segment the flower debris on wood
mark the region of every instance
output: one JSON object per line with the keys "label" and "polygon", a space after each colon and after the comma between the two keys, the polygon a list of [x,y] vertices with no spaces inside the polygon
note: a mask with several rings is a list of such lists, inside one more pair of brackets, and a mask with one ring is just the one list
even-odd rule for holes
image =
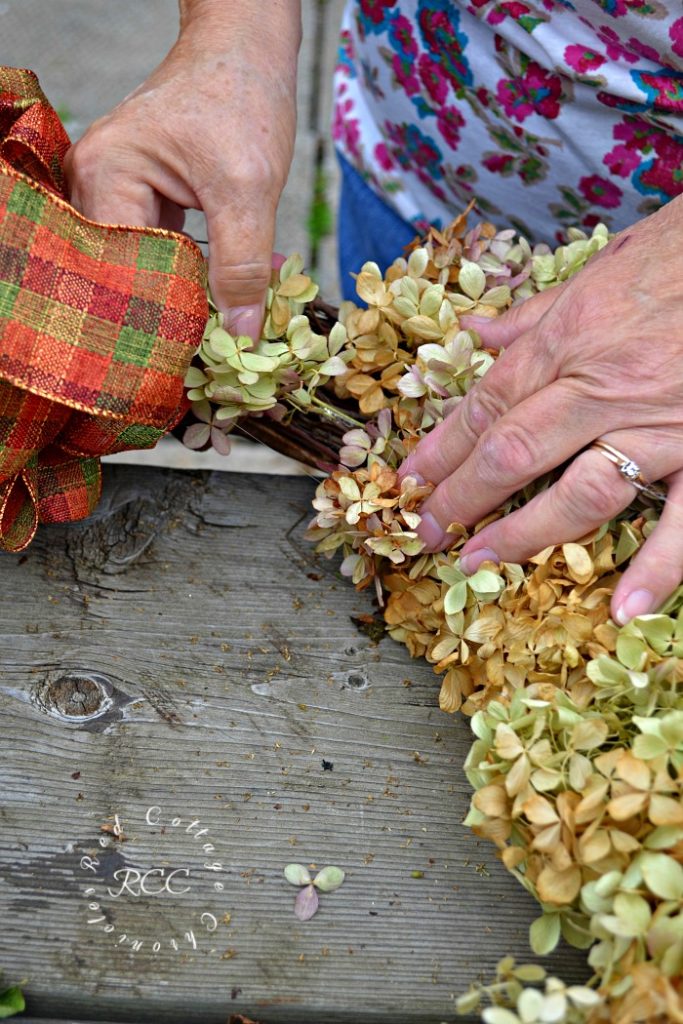
{"label": "flower debris on wood", "polygon": [[284,877],[291,885],[300,887],[294,906],[294,912],[298,919],[304,922],[311,919],[316,913],[319,908],[319,902],[318,891],[325,893],[333,892],[343,884],[345,877],[344,871],[336,866],[328,866],[321,870],[312,879],[308,868],[304,865],[296,863],[290,863],[284,869]]}
{"label": "flower debris on wood", "polygon": [[462,1013],[478,1010],[486,1024],[641,1024],[683,1023],[683,587],[654,615],[643,616],[620,628],[610,619],[610,599],[622,572],[657,523],[657,508],[639,499],[618,518],[576,542],[547,548],[523,565],[486,563],[470,578],[461,573],[458,552],[471,534],[551,484],[553,474],[527,487],[471,531],[454,522],[450,550],[435,555],[423,553],[417,529],[421,504],[432,488],[396,474],[403,459],[489,369],[497,354],[482,347],[478,333],[459,327],[462,313],[495,318],[511,305],[569,278],[610,241],[602,224],[588,237],[577,230],[555,252],[483,222],[468,231],[464,214],[443,232],[434,229],[382,275],[375,263],[365,263],[357,277],[356,288],[364,307],[346,301],[337,313],[320,301],[297,256],[273,273],[263,338],[259,344],[230,336],[216,311],[186,382],[198,423],[187,430],[189,444],[227,450],[229,431],[240,429],[327,472],[316,492],[308,536],[322,555],[341,558],[341,570],[359,590],[372,586],[390,636],[431,663],[441,682],[439,706],[471,716],[475,740],[464,767],[475,792],[466,823],[496,846],[504,864],[539,903],[542,911],[530,929],[530,944],[537,955],[549,954],[561,938],[587,952],[592,975],[587,986],[567,986],[537,968],[503,960],[491,986],[477,985],[459,1001]]}

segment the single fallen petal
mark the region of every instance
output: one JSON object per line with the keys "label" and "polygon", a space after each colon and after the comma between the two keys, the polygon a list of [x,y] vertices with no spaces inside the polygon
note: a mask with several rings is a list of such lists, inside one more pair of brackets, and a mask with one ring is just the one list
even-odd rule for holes
{"label": "single fallen petal", "polygon": [[341,886],[345,878],[345,874],[343,870],[334,866],[328,866],[323,869],[317,874],[313,880],[313,885],[323,892],[332,892]]}
{"label": "single fallen petal", "polygon": [[318,910],[319,902],[318,894],[313,884],[310,884],[300,890],[295,900],[294,911],[297,918],[302,921],[306,921],[313,917]]}
{"label": "single fallen petal", "polygon": [[210,437],[212,446],[217,453],[224,456],[230,455],[231,450],[231,438],[225,431],[216,427],[212,427]]}
{"label": "single fallen petal", "polygon": [[284,869],[284,875],[287,881],[291,884],[297,886],[309,885],[311,882],[311,877],[309,871],[304,865],[296,863],[290,863]]}
{"label": "single fallen petal", "polygon": [[200,422],[191,424],[185,431],[183,437],[183,444],[188,448],[195,450],[200,449],[206,445],[210,439],[211,431],[209,424]]}

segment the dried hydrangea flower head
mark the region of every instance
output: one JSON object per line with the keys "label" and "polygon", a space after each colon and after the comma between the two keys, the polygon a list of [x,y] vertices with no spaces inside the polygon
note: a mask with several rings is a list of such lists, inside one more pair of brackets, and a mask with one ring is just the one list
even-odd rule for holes
{"label": "dried hydrangea flower head", "polygon": [[[268,293],[264,337],[256,346],[249,337],[235,337],[226,330],[222,314],[211,305],[211,314],[193,364],[188,371],[185,381],[194,414],[200,422],[213,424],[226,434],[244,417],[271,414],[280,418],[287,409],[307,409],[317,403],[316,391],[333,377],[345,373],[352,353],[346,346],[347,336],[343,324],[337,323],[327,336],[314,331],[308,316],[302,311],[316,297],[318,288],[301,270],[303,262],[299,256],[292,256],[273,275]],[[196,439],[205,435],[195,431],[184,438],[189,447],[200,447]],[[207,413],[206,401],[213,409]]]}

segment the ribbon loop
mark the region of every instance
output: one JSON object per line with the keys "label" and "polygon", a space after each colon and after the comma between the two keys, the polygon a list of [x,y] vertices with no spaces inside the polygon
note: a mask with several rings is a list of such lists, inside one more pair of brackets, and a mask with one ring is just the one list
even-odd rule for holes
{"label": "ribbon loop", "polygon": [[67,201],[62,165],[70,140],[31,71],[0,67],[0,549],[19,551],[31,541],[39,522],[62,522],[82,518],[94,509],[101,489],[99,456],[124,449],[151,447],[179,421],[186,407],[182,383],[190,360],[201,340],[208,313],[205,264],[200,251],[186,236],[158,229],[96,224],[81,216]]}
{"label": "ribbon loop", "polygon": [[0,68],[0,157],[7,164],[60,195],[64,195],[65,186],[62,168],[63,161],[70,144],[69,138],[58,116],[49,104],[32,72],[18,69]]}

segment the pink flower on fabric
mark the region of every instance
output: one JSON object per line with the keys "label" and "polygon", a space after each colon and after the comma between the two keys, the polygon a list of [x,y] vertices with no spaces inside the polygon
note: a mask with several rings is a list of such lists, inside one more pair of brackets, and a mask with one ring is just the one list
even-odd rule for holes
{"label": "pink flower on fabric", "polygon": [[385,143],[378,143],[374,149],[374,156],[382,170],[389,172],[395,168],[395,163]]}
{"label": "pink flower on fabric", "polygon": [[526,3],[520,2],[517,0],[508,0],[508,2],[504,2],[500,5],[505,13],[509,16],[517,20],[521,17],[530,13],[531,9]]}
{"label": "pink flower on fabric", "polygon": [[639,191],[649,194],[658,194],[664,203],[671,198],[683,194],[683,144],[674,137],[663,131],[657,131],[653,137],[654,159],[644,164],[637,175]]}
{"label": "pink flower on fabric", "polygon": [[384,133],[390,144],[390,151],[392,155],[402,168],[406,170],[425,169],[427,176],[435,182],[443,177],[442,154],[435,140],[424,134],[416,124],[408,123],[398,124],[386,121],[384,125]]}
{"label": "pink flower on fabric", "polygon": [[362,14],[373,23],[378,25],[384,20],[388,8],[395,6],[397,0],[360,0],[360,5]]}
{"label": "pink flower on fabric", "polygon": [[639,88],[646,94],[648,106],[657,107],[665,110],[669,110],[677,114],[683,113],[683,78],[674,72],[667,72],[662,68],[661,73],[644,71],[632,71],[631,76],[636,82]]}
{"label": "pink flower on fabric", "polygon": [[669,28],[669,35],[672,41],[672,51],[683,58],[683,17],[673,22]]}
{"label": "pink flower on fabric", "polygon": [[349,117],[354,105],[352,99],[347,99],[336,105],[332,129],[333,138],[346,146],[348,150],[356,159],[360,160],[360,134],[359,119]]}
{"label": "pink flower on fabric", "polygon": [[419,71],[420,77],[427,91],[432,99],[439,104],[443,104],[447,98],[448,92],[448,81],[442,67],[427,54],[422,52],[419,61]]}
{"label": "pink flower on fabric", "polygon": [[598,175],[590,175],[580,179],[579,186],[581,192],[586,199],[593,204],[607,208],[616,208],[621,204],[622,192],[617,185]]}
{"label": "pink flower on fabric", "polygon": [[389,33],[390,40],[393,44],[393,48],[407,56],[417,57],[418,50],[418,46],[413,33],[413,26],[411,21],[403,15],[399,15],[392,19],[390,26]]}
{"label": "pink flower on fabric", "polygon": [[493,26],[502,23],[506,17],[511,17],[515,20],[519,20],[522,17],[530,14],[531,10],[528,5],[517,0],[510,0],[510,2],[496,4],[492,11],[486,16],[486,21]]}
{"label": "pink flower on fabric", "polygon": [[468,37],[460,28],[461,16],[457,6],[452,0],[419,0],[417,18],[419,30],[424,46],[441,65],[447,77],[456,89],[472,85],[473,81],[472,70],[465,55],[468,43]]}
{"label": "pink flower on fabric", "polygon": [[482,161],[483,166],[493,173],[510,174],[514,168],[514,158],[511,154],[496,153],[492,153],[485,156]]}
{"label": "pink flower on fabric", "polygon": [[459,129],[465,125],[465,121],[459,111],[454,107],[449,107],[439,111],[437,117],[437,126],[444,140],[450,148],[454,150],[458,147],[460,140],[460,133]]}
{"label": "pink flower on fabric", "polygon": [[614,126],[613,133],[614,138],[625,142],[631,149],[633,144],[641,148],[649,144],[652,131],[643,120],[635,117],[626,117],[622,122]]}
{"label": "pink flower on fabric", "polygon": [[577,44],[573,44],[566,47],[564,54],[565,59],[568,64],[577,71],[582,74],[588,71],[595,70],[605,63],[605,57],[586,47]]}
{"label": "pink flower on fabric", "polygon": [[609,59],[616,61],[622,59],[629,63],[636,63],[638,59],[637,55],[623,45],[617,32],[609,26],[598,26],[598,35],[600,39],[606,46],[606,52]]}
{"label": "pink flower on fabric", "polygon": [[661,57],[657,50],[641,41],[635,37],[631,37],[628,41],[627,45],[631,51],[647,60],[660,64],[662,63]]}
{"label": "pink flower on fabric", "polygon": [[439,53],[440,47],[445,42],[457,39],[460,17],[455,7],[451,11],[446,4],[423,3],[419,5],[418,20],[424,42],[432,53]]}
{"label": "pink flower on fabric", "polygon": [[683,144],[674,136],[649,124],[640,117],[627,115],[622,123],[616,125],[613,130],[613,137],[622,143],[606,154],[603,160],[613,173],[626,177],[630,175],[631,182],[641,194],[658,196],[663,203],[683,192]]}
{"label": "pink flower on fabric", "polygon": [[412,61],[402,58],[396,53],[392,59],[392,65],[398,85],[402,86],[406,94],[410,96],[420,92],[420,84],[414,69],[414,65]]}
{"label": "pink flower on fabric", "polygon": [[507,116],[512,117],[521,122],[534,112],[533,104],[520,87],[519,80],[502,79],[498,83],[496,94],[498,100],[501,104]]}
{"label": "pink flower on fabric", "polygon": [[623,177],[628,177],[630,173],[640,165],[641,159],[638,153],[633,149],[623,145],[618,145],[603,157],[603,161],[609,169],[611,173]]}
{"label": "pink flower on fabric", "polygon": [[530,61],[523,76],[513,79],[503,79],[499,81],[496,94],[508,117],[513,118],[520,122],[535,112],[548,119],[555,119],[560,111],[560,101],[562,90],[561,78],[547,71],[534,61]]}

